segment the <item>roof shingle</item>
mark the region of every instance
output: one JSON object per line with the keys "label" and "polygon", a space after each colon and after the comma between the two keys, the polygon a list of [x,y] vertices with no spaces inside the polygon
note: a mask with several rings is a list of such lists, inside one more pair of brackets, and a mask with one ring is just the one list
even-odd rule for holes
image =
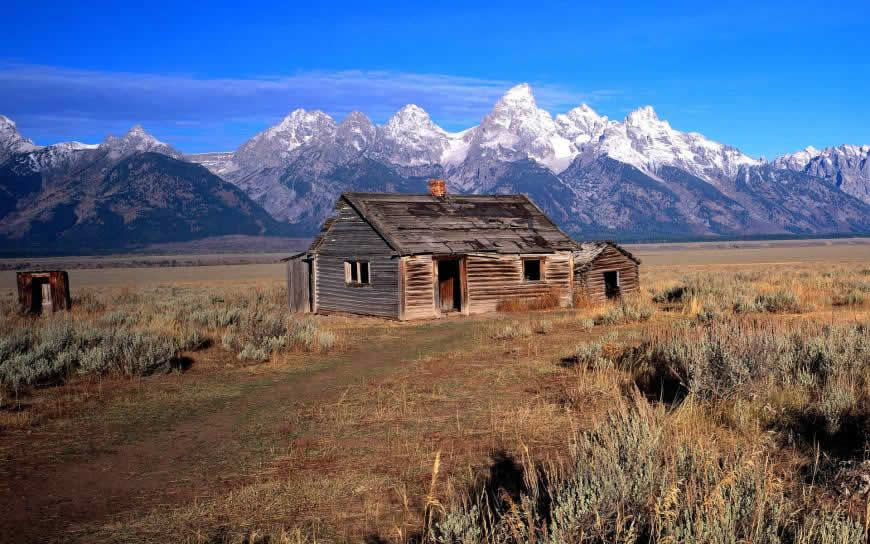
{"label": "roof shingle", "polygon": [[514,254],[519,253],[547,253],[558,250],[570,250],[576,248],[573,240],[563,232],[526,195],[450,195],[443,197],[390,193],[344,193],[341,198],[346,201],[383,236],[396,252],[402,255],[423,254],[460,254],[482,252]]}

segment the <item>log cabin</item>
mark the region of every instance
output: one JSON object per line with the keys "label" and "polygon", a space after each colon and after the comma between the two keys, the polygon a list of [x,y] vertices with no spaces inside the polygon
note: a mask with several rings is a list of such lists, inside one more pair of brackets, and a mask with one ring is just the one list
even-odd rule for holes
{"label": "log cabin", "polygon": [[[404,320],[424,319],[495,311],[511,303],[530,303],[543,299],[553,306],[569,307],[575,298],[575,254],[584,254],[582,248],[560,229],[531,199],[524,195],[447,195],[443,180],[431,180],[428,194],[366,193],[342,193],[336,204],[336,215],[326,221],[308,250],[287,258],[288,303],[292,311],[322,313],[346,312]],[[623,285],[628,286],[626,273],[622,274]]]}
{"label": "log cabin", "polygon": [[591,303],[597,303],[620,297],[624,294],[639,291],[639,268],[640,260],[616,243],[607,241],[577,243],[573,256],[573,265],[575,301],[582,300]]}

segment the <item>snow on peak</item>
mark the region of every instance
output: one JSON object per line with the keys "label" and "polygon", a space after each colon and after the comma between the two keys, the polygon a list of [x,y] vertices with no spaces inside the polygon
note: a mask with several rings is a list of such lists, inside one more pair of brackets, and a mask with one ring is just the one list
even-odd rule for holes
{"label": "snow on peak", "polygon": [[773,162],[773,167],[805,172],[813,176],[829,180],[837,185],[840,190],[870,204],[870,145],[846,145],[817,149],[811,146],[799,151],[776,158]]}
{"label": "snow on peak", "polygon": [[811,160],[820,155],[821,151],[812,146],[807,146],[805,149],[777,157],[773,162],[774,168],[783,168],[793,170],[803,170]]}
{"label": "snow on peak", "polygon": [[668,123],[665,121],[661,121],[652,106],[648,105],[639,108],[629,113],[626,119],[626,123],[637,126],[653,123]]}
{"label": "snow on peak", "polygon": [[454,165],[462,162],[465,158],[468,147],[467,131],[460,133],[449,133],[433,122],[430,116],[425,110],[414,104],[409,104],[403,107],[378,129],[379,139],[375,155],[393,164],[405,167],[418,167],[440,165]]}
{"label": "snow on peak", "polygon": [[16,123],[4,115],[0,115],[0,162],[13,153],[25,153],[39,149],[39,146],[34,145],[31,140],[23,138],[18,131]]}
{"label": "snow on peak", "polygon": [[692,132],[685,133],[673,129],[667,121],[661,120],[651,106],[646,106],[629,113],[624,122],[610,125],[601,135],[598,153],[635,166],[654,175],[661,166],[673,166],[684,170],[698,177],[714,184],[726,179],[734,179],[740,167],[760,164],[759,160],[753,159],[734,148],[710,140],[698,133]]}
{"label": "snow on peak", "polygon": [[320,132],[333,133],[337,126],[336,122],[327,114],[319,110],[307,111],[303,109],[296,109],[279,123],[254,137],[251,141],[258,140],[278,140],[278,144],[284,147],[284,152],[288,152],[308,142]]}
{"label": "snow on peak", "polygon": [[434,124],[429,115],[425,110],[414,104],[408,104],[401,108],[397,113],[392,116],[384,126],[385,129],[392,133],[420,130],[428,132],[445,132]]}
{"label": "snow on peak", "polygon": [[498,102],[476,130],[471,145],[476,148],[482,150],[483,154],[502,161],[511,161],[527,158],[533,159],[556,173],[565,170],[576,154],[576,150],[569,140],[560,134],[559,128],[549,112],[537,107],[534,97],[528,84],[524,83],[511,88]]}
{"label": "snow on peak", "polygon": [[561,134],[573,143],[578,150],[585,145],[591,142],[596,142],[607,128],[616,123],[605,116],[599,114],[586,104],[582,104],[566,113],[557,115],[555,119]]}
{"label": "snow on peak", "polygon": [[521,83],[508,90],[502,97],[499,102],[504,103],[520,103],[529,104],[535,107],[536,103],[530,85],[527,83]]}
{"label": "snow on peak", "polygon": [[364,151],[374,141],[376,133],[376,129],[368,117],[359,111],[353,111],[348,115],[336,129],[336,140],[338,144],[348,149],[353,153]]}
{"label": "snow on peak", "polygon": [[124,136],[120,138],[110,135],[98,147],[107,151],[110,159],[116,160],[140,152],[153,152],[163,154],[174,158],[181,159],[182,155],[167,144],[157,139],[143,128],[140,124],[136,124],[128,130]]}

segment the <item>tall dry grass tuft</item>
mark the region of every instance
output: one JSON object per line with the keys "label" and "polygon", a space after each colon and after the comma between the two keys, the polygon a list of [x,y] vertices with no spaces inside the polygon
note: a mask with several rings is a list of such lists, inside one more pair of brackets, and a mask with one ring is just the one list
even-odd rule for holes
{"label": "tall dry grass tuft", "polygon": [[530,467],[523,462],[525,472],[534,474],[534,485],[525,484],[519,494],[502,493],[500,500],[481,490],[472,489],[465,501],[453,506],[428,527],[425,540],[436,543],[527,543],[531,542],[650,543],[674,543],[747,542],[771,544],[786,542],[860,542],[865,532],[864,525],[819,504],[808,508],[801,497],[789,497],[768,459],[751,448],[737,447],[720,450],[712,439],[683,440],[684,425],[636,395],[614,409],[596,429],[579,435],[571,448],[572,463],[559,470],[552,466]]}
{"label": "tall dry grass tuft", "polygon": [[502,299],[498,303],[496,309],[501,312],[520,312],[546,310],[554,309],[560,307],[562,295],[561,290],[557,287],[550,287],[549,291],[544,294],[532,297],[520,297],[516,296]]}

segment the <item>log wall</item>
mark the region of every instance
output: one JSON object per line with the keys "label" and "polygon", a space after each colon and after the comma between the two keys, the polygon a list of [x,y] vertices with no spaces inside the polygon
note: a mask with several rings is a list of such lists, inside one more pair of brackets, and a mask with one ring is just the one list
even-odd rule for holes
{"label": "log wall", "polygon": [[548,294],[553,287],[558,288],[560,296],[560,305],[569,306],[572,300],[571,285],[571,252],[561,252],[545,255],[542,272],[543,277],[541,281],[531,282],[524,281],[523,277],[522,256],[512,255],[475,256],[470,254],[467,259],[468,313],[494,312],[501,301],[513,298],[529,299]]}
{"label": "log wall", "polygon": [[[318,312],[348,312],[394,318],[399,318],[399,259],[395,258],[392,250],[379,234],[348,205],[340,201],[337,218],[323,235],[315,263],[315,306]],[[350,285],[346,283],[344,262],[349,260],[369,262],[370,285]]]}
{"label": "log wall", "polygon": [[604,272],[611,271],[620,271],[620,294],[628,294],[639,290],[639,275],[638,264],[613,247],[608,247],[595,259],[590,267],[584,271],[577,271],[575,278],[575,286],[576,294],[590,302],[602,302],[606,300]]}
{"label": "log wall", "polygon": [[435,306],[435,290],[434,261],[430,255],[402,257],[404,281],[404,310],[403,319],[418,319],[433,318],[439,315]]}

